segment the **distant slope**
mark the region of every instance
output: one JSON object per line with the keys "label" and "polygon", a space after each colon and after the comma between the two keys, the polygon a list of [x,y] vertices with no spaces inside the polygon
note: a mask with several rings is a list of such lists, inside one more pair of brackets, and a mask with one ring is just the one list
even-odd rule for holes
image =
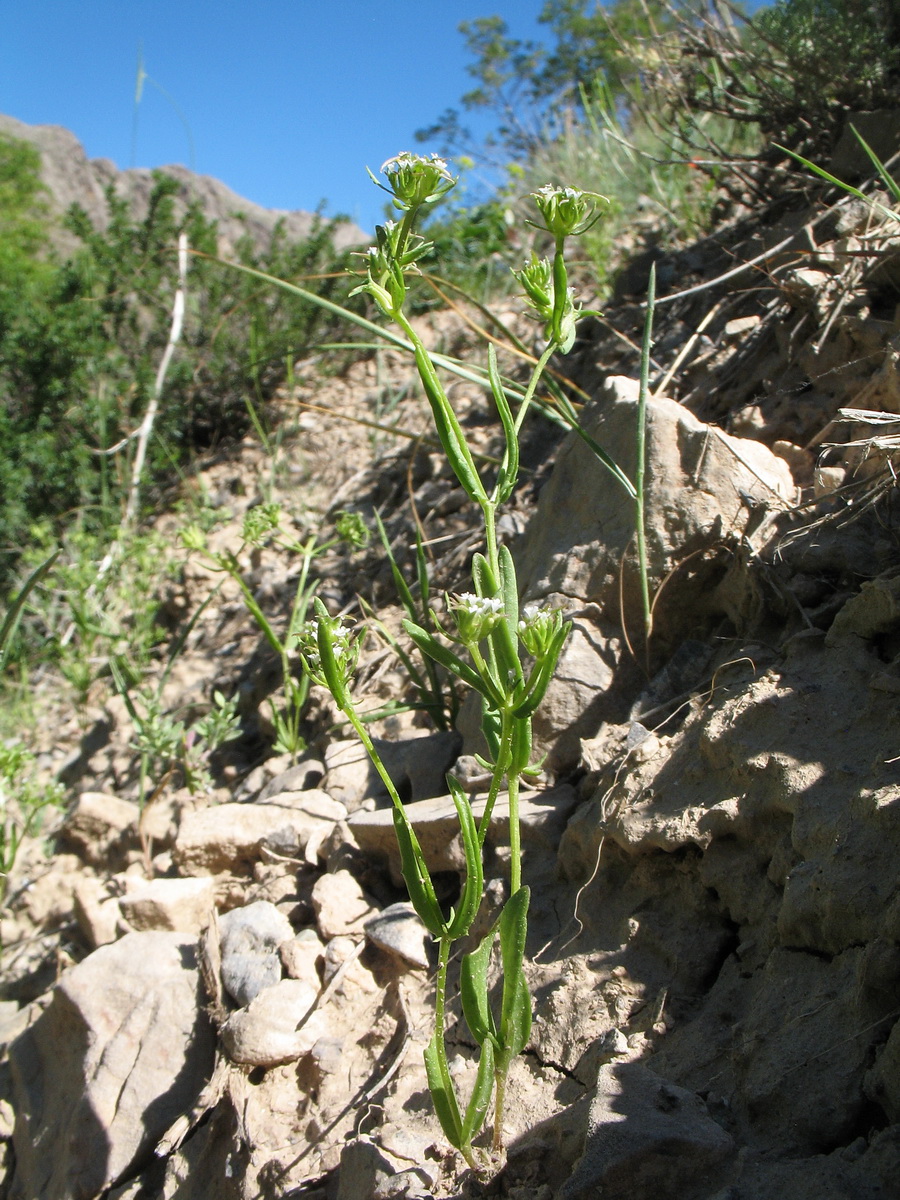
{"label": "distant slope", "polygon": [[[118,194],[130,201],[137,216],[144,213],[153,183],[152,171],[146,168],[120,169],[109,159],[89,159],[76,136],[64,127],[49,125],[32,126],[0,113],[0,134],[31,142],[39,149],[42,161],[42,177],[50,195],[51,206],[62,214],[75,202],[87,211],[95,225],[102,227],[108,218],[104,191],[112,182]],[[221,253],[227,253],[241,237],[249,234],[258,244],[264,244],[280,220],[289,239],[299,241],[307,237],[315,219],[309,212],[271,210],[245,199],[214,178],[197,174],[180,165],[170,165],[159,169],[179,181],[180,189],[175,201],[184,205],[191,199],[199,199],[207,218],[218,222]],[[367,242],[368,236],[354,224],[347,222],[337,227],[335,241],[339,248]]]}

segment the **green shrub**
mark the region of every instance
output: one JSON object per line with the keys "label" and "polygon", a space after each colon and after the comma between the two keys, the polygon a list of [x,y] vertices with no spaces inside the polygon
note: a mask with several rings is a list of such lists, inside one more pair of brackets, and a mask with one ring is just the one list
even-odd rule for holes
{"label": "green shrub", "polygon": [[[134,219],[125,201],[108,191],[108,225],[98,230],[78,207],[66,214],[65,225],[79,240],[78,249],[62,262],[46,252],[48,227],[36,206],[40,187],[33,147],[0,142],[0,225],[13,233],[0,256],[0,488],[6,500],[0,512],[0,583],[9,578],[33,523],[49,521],[61,533],[77,510],[79,524],[91,533],[107,531],[117,526],[133,448],[130,438],[144,415],[168,335],[177,270],[175,248],[182,230],[194,252],[189,271],[186,328],[167,378],[147,462],[150,480],[167,482],[197,454],[219,441],[242,436],[249,424],[247,397],[264,401],[283,372],[285,359],[303,354],[335,325],[335,319],[318,307],[275,293],[252,276],[236,274],[214,260],[217,231],[194,204],[179,219],[173,202],[178,183],[157,173],[145,217]],[[328,222],[318,221],[306,242],[291,244],[279,227],[266,247],[256,248],[247,237],[237,249],[240,260],[251,267],[289,279],[338,270],[336,277],[323,280],[323,290],[341,298],[348,291]]]}

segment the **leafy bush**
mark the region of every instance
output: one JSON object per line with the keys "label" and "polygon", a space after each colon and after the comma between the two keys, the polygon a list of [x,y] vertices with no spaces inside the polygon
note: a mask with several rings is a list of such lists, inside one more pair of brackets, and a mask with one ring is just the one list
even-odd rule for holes
{"label": "leafy bush", "polygon": [[[7,500],[0,515],[0,579],[9,576],[34,522],[49,520],[61,529],[78,509],[80,524],[93,533],[115,526],[133,449],[130,437],[144,414],[169,331],[176,272],[176,238],[184,230],[192,250],[211,256],[216,252],[216,229],[193,204],[180,219],[173,204],[177,182],[157,173],[146,214],[137,220],[111,188],[107,195],[108,225],[97,230],[83,211],[74,207],[64,220],[80,247],[63,261],[47,252],[48,226],[38,207],[40,192],[37,155],[32,147],[6,139],[0,145],[0,225],[7,233],[0,256],[0,488]],[[232,271],[208,257],[194,256],[188,276],[188,308],[184,335],[169,373],[148,461],[151,477],[163,482],[198,452],[223,439],[241,436],[249,425],[246,397],[267,398],[287,357],[302,354],[336,323],[323,309],[272,292],[263,281]],[[279,227],[266,248],[256,248],[248,238],[237,248],[240,260],[251,267],[286,278],[337,271],[322,287],[339,297],[347,293],[328,222],[319,221],[306,241],[292,245]]]}

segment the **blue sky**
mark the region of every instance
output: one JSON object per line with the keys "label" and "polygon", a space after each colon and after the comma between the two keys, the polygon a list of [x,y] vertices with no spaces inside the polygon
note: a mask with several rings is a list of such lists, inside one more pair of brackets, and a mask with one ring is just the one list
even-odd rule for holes
{"label": "blue sky", "polygon": [[[177,161],[222,180],[238,193],[269,208],[313,210],[324,199],[327,213],[345,212],[369,231],[383,214],[382,196],[364,173],[402,149],[417,149],[413,131],[432,122],[471,86],[459,21],[497,13],[506,19],[514,36],[539,39],[545,30],[535,22],[544,0],[58,0],[0,0],[0,111],[31,124],[59,124],[74,131],[91,157],[109,157],[119,166],[159,166]],[[140,45],[147,78],[135,116],[135,86]]]}

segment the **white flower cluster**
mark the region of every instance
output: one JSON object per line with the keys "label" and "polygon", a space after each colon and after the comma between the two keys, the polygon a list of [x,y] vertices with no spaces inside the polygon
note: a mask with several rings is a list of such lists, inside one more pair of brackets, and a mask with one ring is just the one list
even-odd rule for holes
{"label": "white flower cluster", "polygon": [[472,593],[462,593],[454,599],[454,608],[458,611],[464,611],[474,616],[488,616],[494,614],[499,614],[503,612],[503,603],[500,597],[482,597]]}
{"label": "white flower cluster", "polygon": [[429,167],[444,175],[448,179],[452,179],[448,163],[436,153],[428,156],[418,155],[408,151],[404,151],[384,162],[380,169],[383,174],[389,175],[398,171],[417,168]]}
{"label": "white flower cluster", "polygon": [[451,603],[454,617],[461,640],[466,644],[471,645],[484,639],[499,623],[503,618],[504,607],[501,597],[482,597],[472,593],[464,593],[452,598]]}

